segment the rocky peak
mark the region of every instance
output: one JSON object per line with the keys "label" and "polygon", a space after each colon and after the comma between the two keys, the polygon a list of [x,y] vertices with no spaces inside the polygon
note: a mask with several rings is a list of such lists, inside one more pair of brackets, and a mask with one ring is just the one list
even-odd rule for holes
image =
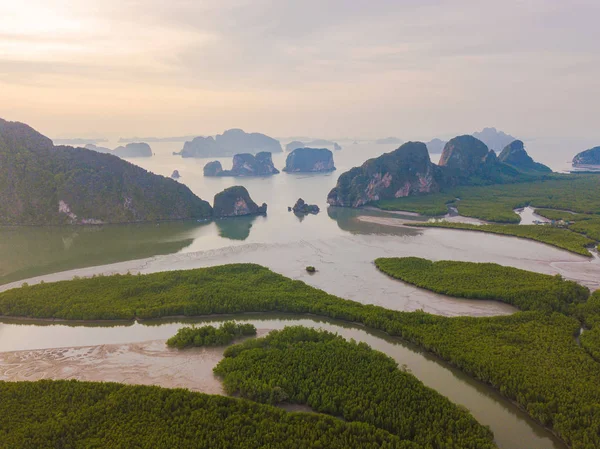
{"label": "rocky peak", "polygon": [[208,163],[204,166],[203,171],[204,176],[210,177],[215,176],[220,176],[223,171],[222,164],[218,161],[213,161]]}
{"label": "rocky peak", "polygon": [[521,140],[515,140],[504,148],[498,157],[499,161],[512,166],[523,171],[533,171],[551,172],[551,169],[544,165],[536,162],[528,155]]}
{"label": "rocky peak", "polygon": [[440,159],[439,166],[444,167],[455,172],[461,177],[466,177],[474,174],[478,172],[484,164],[487,165],[495,163],[497,159],[495,153],[489,149],[482,141],[470,135],[464,135],[453,138],[445,145]]}

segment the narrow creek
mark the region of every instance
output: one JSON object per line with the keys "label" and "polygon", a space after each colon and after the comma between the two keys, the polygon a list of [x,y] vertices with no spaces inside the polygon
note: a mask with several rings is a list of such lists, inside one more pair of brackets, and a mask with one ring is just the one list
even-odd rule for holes
{"label": "narrow creek", "polygon": [[[480,423],[489,426],[494,433],[496,442],[501,449],[566,449],[565,445],[550,432],[531,419],[521,410],[490,387],[471,378],[433,356],[413,346],[380,332],[367,330],[360,326],[342,322],[311,317],[298,318],[289,315],[271,314],[247,314],[223,316],[211,318],[166,320],[117,325],[95,324],[87,325],[29,321],[0,321],[0,353],[18,351],[21,359],[38,356],[34,350],[88,346],[126,344],[155,340],[164,340],[170,337],[181,327],[188,324],[216,323],[232,319],[253,323],[262,334],[269,330],[282,328],[286,326],[297,325],[323,329],[337,333],[345,338],[363,342],[393,358],[401,368],[407,369],[424,383],[457,404],[466,407]],[[197,372],[197,376],[212,377],[212,367]],[[207,363],[217,364],[222,355],[221,351]],[[127,360],[127,352],[120,355],[122,360]],[[35,378],[34,373],[28,371],[27,376]],[[195,354],[192,350],[187,358],[193,358]],[[11,380],[10,376],[4,375],[2,380]],[[15,372],[14,366],[4,372]]]}

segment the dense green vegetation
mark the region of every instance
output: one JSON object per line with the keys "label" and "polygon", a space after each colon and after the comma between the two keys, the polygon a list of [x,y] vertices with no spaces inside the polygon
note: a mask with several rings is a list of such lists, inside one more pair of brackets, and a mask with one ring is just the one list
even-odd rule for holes
{"label": "dense green vegetation", "polygon": [[395,361],[363,343],[347,342],[343,338],[329,332],[310,329],[298,326],[272,332],[266,337],[250,340],[227,349],[223,359],[213,371],[222,377],[228,394],[237,394],[255,401],[274,404],[286,401],[307,405],[316,411],[342,417],[346,421],[367,423],[390,432],[404,440],[411,440],[424,447],[438,448],[481,449],[494,447],[491,432],[477,423],[472,416],[433,390],[425,386],[411,374],[399,370]]}
{"label": "dense green vegetation", "polygon": [[578,316],[585,326],[585,331],[581,334],[580,339],[581,346],[595,359],[600,362],[600,290],[598,290],[593,293],[588,301],[584,304],[579,305],[577,312]]}
{"label": "dense green vegetation", "polygon": [[504,266],[493,263],[479,263],[452,261],[433,261],[415,257],[381,258],[374,260],[377,268],[388,275],[419,287],[439,293],[460,298],[498,300],[513,305],[522,310],[555,311],[572,314],[577,304],[585,302],[590,294],[588,289],[572,281],[565,281],[559,276],[546,275]]}
{"label": "dense green vegetation", "polygon": [[[188,187],[173,180],[149,172],[115,156],[79,148],[63,147],[54,147],[51,140],[43,136],[24,124],[8,122],[0,119],[0,224],[51,224],[84,223],[96,220],[113,223],[211,217],[212,207],[193,194]],[[62,203],[62,211],[58,210]]]}
{"label": "dense green vegetation", "polygon": [[247,336],[254,336],[257,332],[255,326],[249,323],[236,323],[232,321],[228,321],[221,324],[218,328],[208,325],[200,327],[193,326],[180,328],[174,336],[167,340],[167,345],[179,348],[180,349],[192,346],[196,347],[203,346],[221,346],[230,344],[236,338]]}
{"label": "dense green vegetation", "polygon": [[600,214],[600,197],[597,193],[600,189],[600,175],[564,175],[554,174],[541,181],[483,186],[470,186],[453,188],[441,193],[400,198],[378,202],[374,204],[384,210],[402,210],[420,213],[424,215],[442,215],[446,213],[448,203],[454,203],[461,215],[499,223],[519,223],[519,216],[512,210],[529,205],[538,208],[558,209],[587,214]]}
{"label": "dense green vegetation", "polygon": [[566,229],[548,226],[534,225],[505,225],[497,224],[477,225],[464,223],[441,221],[418,223],[405,223],[409,226],[422,227],[433,227],[484,232],[518,237],[532,240],[544,243],[582,255],[587,256],[591,255],[588,248],[595,245],[595,241],[584,236],[570,231]]}
{"label": "dense green vegetation", "polygon": [[534,418],[551,428],[574,449],[595,449],[600,446],[600,366],[576,340],[580,326],[579,320],[560,313],[520,312],[510,316],[485,318],[458,317],[452,318],[431,315],[423,312],[401,312],[342,299],[289,279],[256,265],[241,264],[177,272],[156,273],[142,276],[127,275],[94,278],[24,287],[0,293],[0,315],[94,319],[199,315],[251,312],[284,312],[297,314],[310,313],[318,316],[359,323],[414,343],[436,354],[474,377],[495,387],[505,396],[515,401]]}
{"label": "dense green vegetation", "polygon": [[112,383],[94,383],[70,381],[0,382],[0,448],[12,449],[17,448],[53,449],[58,448],[138,448],[142,449],[229,448],[383,448],[420,449],[416,444],[403,441],[387,432],[364,423],[348,423],[325,415],[310,413],[289,413],[275,407],[245,400],[195,393],[182,389],[166,389],[148,386],[129,386]]}

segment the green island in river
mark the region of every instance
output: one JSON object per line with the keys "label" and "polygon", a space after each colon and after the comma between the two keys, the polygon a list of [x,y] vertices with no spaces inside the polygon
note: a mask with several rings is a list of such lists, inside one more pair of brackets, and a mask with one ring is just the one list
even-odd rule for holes
{"label": "green island in river", "polygon": [[[581,297],[548,303],[553,310],[534,310],[519,312],[509,316],[477,318],[436,316],[422,312],[402,312],[342,299],[254,264],[238,264],[217,267],[141,275],[117,275],[27,286],[0,293],[0,313],[4,316],[81,320],[121,319],[130,320],[184,315],[189,316],[251,312],[282,312],[296,314],[308,314],[359,323],[416,344],[454,365],[475,378],[492,386],[516,403],[532,417],[550,429],[574,449],[591,449],[600,446],[600,364],[594,359],[596,338],[593,325],[598,321],[598,294],[584,302]],[[577,339],[582,323],[592,329],[583,333],[581,346]],[[559,312],[565,304],[577,304],[574,311]],[[507,287],[511,287],[512,277],[505,278]],[[540,283],[540,291],[547,292],[547,287]]]}

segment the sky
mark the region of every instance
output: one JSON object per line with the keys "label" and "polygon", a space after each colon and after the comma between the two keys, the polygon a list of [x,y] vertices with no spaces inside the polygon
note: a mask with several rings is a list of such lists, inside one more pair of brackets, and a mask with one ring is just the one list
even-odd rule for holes
{"label": "sky", "polygon": [[215,134],[234,127],[279,136],[374,138],[394,135],[406,139],[426,139],[472,132],[491,125],[512,134],[534,138],[581,137],[600,140],[597,109],[600,104],[600,2],[596,0],[367,0],[0,0],[0,118],[25,122],[53,138]]}

